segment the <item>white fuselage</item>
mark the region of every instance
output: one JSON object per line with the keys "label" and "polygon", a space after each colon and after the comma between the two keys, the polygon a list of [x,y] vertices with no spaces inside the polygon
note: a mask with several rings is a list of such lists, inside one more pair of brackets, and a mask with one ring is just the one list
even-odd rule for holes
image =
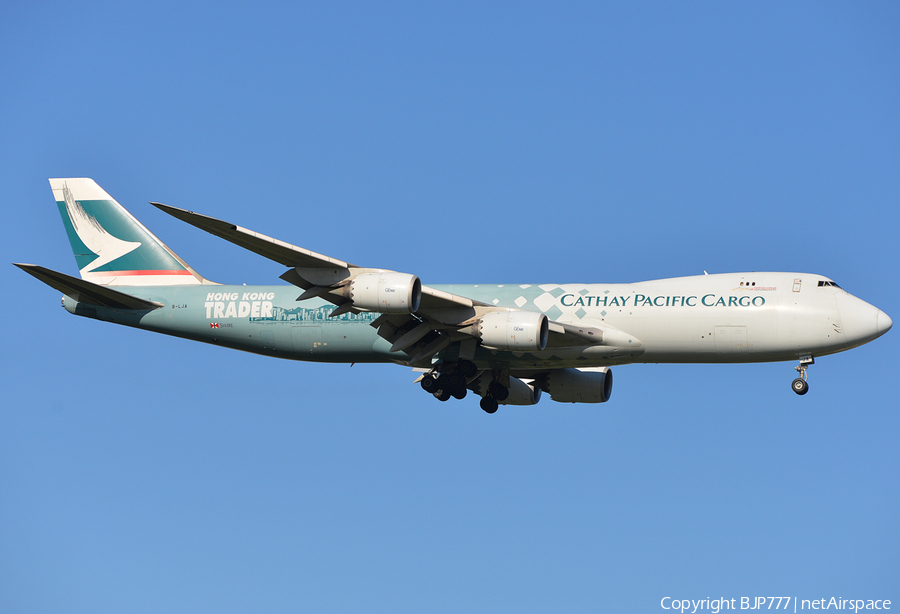
{"label": "white fuselage", "polygon": [[875,307],[845,292],[824,276],[798,273],[735,273],[674,278],[627,284],[569,284],[540,286],[536,296],[532,286],[437,286],[445,290],[461,293],[486,302],[542,311],[557,321],[604,329],[604,346],[621,348],[621,358],[596,346],[565,351],[549,349],[537,354],[542,367],[554,356],[572,364],[606,365],[629,362],[674,363],[746,362],[796,360],[806,356],[821,356],[856,347],[883,334],[892,325],[889,317]]}
{"label": "white fuselage", "polygon": [[[786,361],[821,356],[853,348],[880,336],[891,327],[891,319],[880,310],[836,287],[831,280],[818,275],[787,273],[737,273],[665,279],[628,284],[448,285],[433,287],[494,305],[544,313],[551,320],[602,331],[602,343],[547,348],[536,352],[514,352],[478,347],[473,359],[480,368],[506,368],[522,371],[577,367],[597,367],[631,363],[690,363]],[[298,360],[329,362],[396,362],[408,365],[409,354],[390,351],[391,345],[370,326],[378,313],[346,314],[334,319],[327,316],[335,307],[319,298],[296,302],[298,290],[291,286],[236,286],[208,285],[133,288],[136,295],[163,305],[163,309],[133,313],[81,305],[67,297],[64,305],[74,313],[252,352]]]}

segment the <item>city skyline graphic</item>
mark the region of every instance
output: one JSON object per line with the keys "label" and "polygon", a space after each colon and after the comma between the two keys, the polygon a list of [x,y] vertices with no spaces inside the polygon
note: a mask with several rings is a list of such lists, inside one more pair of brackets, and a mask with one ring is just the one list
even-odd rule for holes
{"label": "city skyline graphic", "polygon": [[251,317],[250,322],[271,322],[275,321],[292,322],[314,322],[322,324],[348,322],[372,322],[378,314],[368,312],[356,313],[348,312],[332,318],[328,316],[337,308],[330,304],[314,308],[299,307],[288,309],[278,306],[273,306],[271,316],[265,317]]}

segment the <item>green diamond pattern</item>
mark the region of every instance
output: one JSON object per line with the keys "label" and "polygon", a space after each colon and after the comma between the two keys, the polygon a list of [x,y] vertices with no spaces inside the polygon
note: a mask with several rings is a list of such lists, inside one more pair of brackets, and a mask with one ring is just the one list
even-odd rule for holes
{"label": "green diamond pattern", "polygon": [[550,309],[545,312],[548,318],[552,320],[557,320],[561,316],[563,312],[554,304]]}

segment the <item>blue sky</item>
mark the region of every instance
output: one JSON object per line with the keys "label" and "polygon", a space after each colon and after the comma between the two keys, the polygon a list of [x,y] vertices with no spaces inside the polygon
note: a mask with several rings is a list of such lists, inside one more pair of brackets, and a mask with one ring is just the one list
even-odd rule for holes
{"label": "blue sky", "polygon": [[[896,318],[900,171],[900,9],[893,3],[459,3],[445,6],[392,3],[30,3],[7,7],[0,29],[0,167],[8,221],[0,229],[5,260],[77,272],[46,178],[91,176],[204,276],[225,283],[275,283],[282,267],[172,219],[146,203],[153,200],[206,213],[350,262],[416,273],[426,283],[623,282],[702,273],[773,270],[821,273]],[[0,603],[4,612],[660,612],[660,599],[772,595],[900,600],[900,421],[896,391],[896,331],[852,352],[822,358],[810,370],[811,393],[801,398],[789,391],[794,365],[620,366],[611,402],[593,407],[542,403],[485,415],[472,400],[440,404],[412,384],[414,374],[396,366],[322,365],[279,361],[72,317],[59,307],[59,295],[8,264],[1,269],[5,331],[0,419]]]}

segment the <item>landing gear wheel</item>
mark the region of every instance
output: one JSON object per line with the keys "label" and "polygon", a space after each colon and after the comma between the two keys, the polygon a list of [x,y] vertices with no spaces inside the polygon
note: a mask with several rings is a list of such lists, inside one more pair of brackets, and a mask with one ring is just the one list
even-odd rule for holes
{"label": "landing gear wheel", "polygon": [[491,414],[495,413],[498,408],[498,404],[497,400],[489,396],[487,396],[482,398],[480,402],[480,406],[486,413]]}
{"label": "landing gear wheel", "polygon": [[814,358],[810,355],[800,356],[800,364],[794,368],[799,373],[799,377],[792,382],[792,390],[798,395],[803,395],[808,392],[807,373],[808,367],[814,363]]}
{"label": "landing gear wheel", "polygon": [[803,395],[807,393],[809,388],[808,383],[801,378],[798,378],[792,381],[792,388],[795,393],[799,395]]}
{"label": "landing gear wheel", "polygon": [[435,398],[436,398],[440,401],[445,402],[451,398],[451,393],[448,389],[444,389],[434,393]]}
{"label": "landing gear wheel", "polygon": [[432,393],[436,391],[437,387],[437,382],[433,376],[426,374],[421,381],[420,384],[424,391]]}
{"label": "landing gear wheel", "polygon": [[478,370],[476,366],[473,362],[466,360],[460,360],[457,364],[457,368],[458,372],[462,374],[462,376],[468,379],[474,375]]}
{"label": "landing gear wheel", "polygon": [[502,401],[506,400],[509,396],[509,389],[504,386],[498,382],[494,381],[489,385],[488,389],[490,396],[498,401]]}
{"label": "landing gear wheel", "polygon": [[448,383],[451,389],[454,389],[462,387],[465,385],[465,380],[461,374],[457,373],[453,373],[448,376]]}
{"label": "landing gear wheel", "polygon": [[465,387],[461,387],[453,390],[451,394],[455,399],[460,400],[464,399],[466,396],[468,391]]}

